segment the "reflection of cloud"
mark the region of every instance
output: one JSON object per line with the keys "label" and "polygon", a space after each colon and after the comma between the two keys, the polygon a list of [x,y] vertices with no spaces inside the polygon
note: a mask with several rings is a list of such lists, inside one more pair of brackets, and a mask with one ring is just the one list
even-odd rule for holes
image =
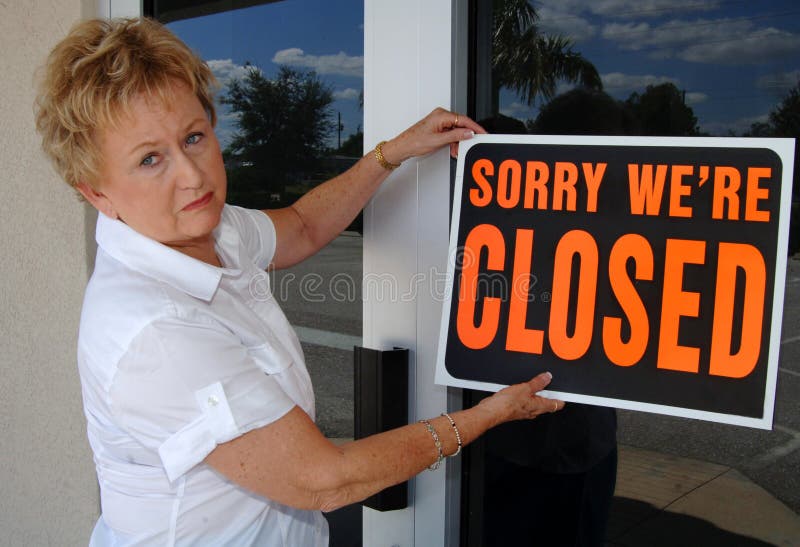
{"label": "reflection of cloud", "polygon": [[751,129],[752,124],[757,123],[767,123],[769,118],[768,114],[757,116],[745,117],[729,122],[703,122],[700,127],[701,130],[715,136],[741,135]]}
{"label": "reflection of cloud", "polygon": [[[641,49],[643,45],[638,35],[645,36],[651,33],[651,27],[649,23],[642,22],[640,23],[612,23],[605,25],[602,31],[602,37],[606,39],[618,41],[625,43],[621,46],[625,49]],[[635,37],[635,42],[625,44],[631,37]]]}
{"label": "reflection of cloud", "polygon": [[747,63],[760,63],[766,58],[773,58],[795,54],[800,45],[800,35],[773,28],[756,28],[752,21],[745,19],[725,19],[700,19],[693,21],[673,20],[660,25],[651,25],[645,22],[613,23],[606,25],[602,31],[602,36],[607,39],[617,41],[622,49],[633,50],[653,50],[654,57],[677,57],[689,62],[738,64]]}
{"label": "reflection of cloud", "polygon": [[705,102],[709,98],[707,94],[700,92],[687,92],[685,95],[685,101],[687,105],[694,105]]}
{"label": "reflection of cloud", "polygon": [[618,18],[637,18],[654,17],[685,12],[710,11],[716,9],[720,4],[720,0],[708,0],[701,2],[697,0],[594,0],[590,2],[583,0],[539,0],[536,5],[557,10],[565,15],[586,12],[596,15],[611,16]]}
{"label": "reflection of cloud", "polygon": [[800,70],[789,71],[789,72],[778,73],[762,76],[756,81],[757,88],[772,91],[779,95],[783,95],[800,83]]}
{"label": "reflection of cloud", "polygon": [[518,102],[513,102],[505,107],[500,109],[500,113],[503,115],[516,118],[533,118],[533,112],[532,107],[522,103]]}
{"label": "reflection of cloud", "polygon": [[658,17],[668,14],[673,16],[678,13],[687,12],[708,11],[716,9],[720,1],[711,1],[699,2],[695,0],[595,0],[591,2],[584,0],[541,0],[535,4],[540,18],[538,25],[545,34],[558,34],[577,42],[595,37],[598,29],[587,19],[578,15],[584,13],[620,19]]}
{"label": "reflection of cloud", "polygon": [[218,114],[217,118],[219,123],[234,124],[237,122],[240,117],[240,113],[228,112]]}
{"label": "reflection of cloud", "polygon": [[580,86],[574,82],[570,82],[561,80],[557,85],[554,96],[557,96],[565,93]]}
{"label": "reflection of cloud", "polygon": [[313,70],[320,74],[335,74],[358,77],[363,77],[363,56],[349,56],[343,52],[333,55],[323,55],[319,56],[306,54],[301,48],[290,48],[276,52],[272,60],[274,63],[292,66],[298,66],[308,68]]}
{"label": "reflection of cloud", "polygon": [[646,75],[633,75],[616,72],[601,75],[601,79],[603,83],[604,90],[610,93],[617,91],[628,91],[643,90],[649,85],[657,85],[668,82],[676,84],[680,83],[678,79],[666,76]]}
{"label": "reflection of cloud", "polygon": [[[603,86],[605,91],[611,94],[620,93],[636,92],[643,93],[648,86],[656,86],[666,83],[671,83],[677,86],[680,86],[680,80],[669,76],[643,75],[634,75],[615,72],[601,75]],[[705,102],[709,98],[707,94],[700,92],[685,92],[685,104],[693,105]]]}
{"label": "reflection of cloud", "polygon": [[217,123],[215,130],[218,140],[222,149],[226,148],[235,135],[237,129],[237,125],[239,114],[225,111],[218,104],[217,109]]}
{"label": "reflection of cloud", "polygon": [[248,67],[234,63],[231,59],[219,59],[207,61],[208,66],[221,85],[227,85],[231,79],[242,79],[247,75],[247,71],[256,67]]}
{"label": "reflection of cloud", "polygon": [[348,89],[338,90],[333,92],[334,99],[339,100],[358,100],[360,93],[358,90],[351,88],[346,88]]}
{"label": "reflection of cloud", "polygon": [[231,127],[222,126],[221,124],[218,124],[214,131],[217,137],[221,149],[224,150],[227,148],[235,136],[235,129]]}
{"label": "reflection of cloud", "polygon": [[800,46],[800,36],[789,32],[772,28],[754,30],[746,35],[719,43],[702,43],[691,45],[679,55],[682,59],[692,62],[713,62],[737,64],[742,63],[761,63],[767,58],[771,59],[795,54]]}
{"label": "reflection of cloud", "polygon": [[[217,95],[215,102],[217,117],[217,123],[215,129],[215,133],[222,149],[227,147],[235,135],[239,114],[230,112],[227,105],[221,104]],[[235,63],[230,59],[207,60],[208,66],[223,88],[227,86],[232,79],[243,79],[250,70],[259,70],[257,67],[240,65]]]}
{"label": "reflection of cloud", "polygon": [[541,18],[538,25],[539,29],[545,34],[554,35],[561,35],[575,42],[579,42],[593,37],[597,32],[596,27],[587,20],[583,18],[563,10],[560,5],[549,6],[544,4],[537,9],[537,11]]}

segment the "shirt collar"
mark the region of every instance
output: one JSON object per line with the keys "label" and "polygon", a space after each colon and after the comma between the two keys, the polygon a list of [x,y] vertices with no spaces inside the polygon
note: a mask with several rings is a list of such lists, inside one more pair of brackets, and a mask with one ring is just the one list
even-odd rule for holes
{"label": "shirt collar", "polygon": [[[99,247],[113,258],[131,269],[147,276],[168,284],[194,297],[207,301],[212,299],[224,274],[237,276],[241,270],[229,268],[219,268],[188,256],[137,232],[121,221],[112,219],[99,212],[96,230],[96,240]],[[215,244],[227,263],[230,259],[239,260],[239,242],[234,229],[223,220],[214,230]]]}

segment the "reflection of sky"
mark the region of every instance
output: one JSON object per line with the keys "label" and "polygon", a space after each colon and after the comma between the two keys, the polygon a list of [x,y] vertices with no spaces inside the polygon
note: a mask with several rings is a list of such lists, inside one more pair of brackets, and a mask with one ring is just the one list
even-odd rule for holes
{"label": "reflection of sky", "polygon": [[[276,75],[279,63],[303,70],[315,70],[322,80],[330,85],[334,93],[332,108],[334,127],[337,113],[341,112],[343,127],[342,141],[361,127],[363,116],[358,104],[359,94],[363,88],[363,2],[355,0],[294,0],[289,2],[279,2],[170,23],[167,25],[205,59],[223,85],[230,77],[240,77],[244,74],[243,65],[247,62],[257,66],[269,77]],[[221,107],[217,133],[224,147],[235,127],[235,122]],[[336,132],[329,144],[336,147]]]}
{"label": "reflection of sky", "polygon": [[[607,92],[618,99],[625,99],[634,91],[641,93],[648,86],[670,81],[686,93],[686,100],[698,117],[701,130],[714,134],[726,134],[730,129],[740,134],[756,121],[765,121],[768,114],[800,79],[800,4],[795,0],[595,0],[536,0],[534,4],[541,18],[540,28],[547,33],[559,33],[573,39],[575,50],[580,52],[597,67]],[[522,105],[512,94],[503,94],[502,99],[504,113],[525,119],[535,117],[536,110]]]}
{"label": "reflection of sky", "polygon": [[[768,114],[800,77],[800,2],[792,0],[535,0],[543,32],[559,33],[574,40],[574,46],[598,68],[608,93],[623,100],[633,92],[643,92],[646,86],[670,81],[686,93],[686,100],[698,116],[701,130],[714,134],[741,133],[756,121],[765,121]],[[300,69],[313,69],[334,89],[333,113],[341,112],[344,126],[342,138],[358,130],[363,118],[358,106],[358,95],[363,87],[363,2],[356,0],[291,0],[176,22],[168,25],[208,60],[221,80],[241,73],[241,66],[248,61],[260,67],[268,76],[275,74],[279,62]],[[534,118],[538,108],[523,105],[512,93],[501,94],[502,112],[523,119]],[[223,142],[233,127],[233,121],[222,113],[219,133]]]}

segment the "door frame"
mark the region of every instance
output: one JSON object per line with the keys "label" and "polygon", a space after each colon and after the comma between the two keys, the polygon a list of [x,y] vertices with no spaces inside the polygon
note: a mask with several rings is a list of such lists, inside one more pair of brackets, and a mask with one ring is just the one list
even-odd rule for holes
{"label": "door frame", "polygon": [[[398,346],[410,349],[409,423],[461,407],[460,391],[433,384],[443,297],[436,284],[443,285],[448,253],[451,165],[448,151],[442,150],[428,156],[405,162],[378,191],[364,211],[364,288],[363,338],[365,346],[383,350]],[[450,2],[365,0],[364,93],[364,151],[369,151],[378,142],[392,137],[439,106],[463,113],[466,109],[467,35],[467,2],[456,0]],[[408,509],[383,513],[364,508],[363,528],[364,546],[459,545],[460,463],[456,457],[436,471],[425,471],[410,482]],[[381,288],[386,281],[396,285],[398,298],[389,298]]]}

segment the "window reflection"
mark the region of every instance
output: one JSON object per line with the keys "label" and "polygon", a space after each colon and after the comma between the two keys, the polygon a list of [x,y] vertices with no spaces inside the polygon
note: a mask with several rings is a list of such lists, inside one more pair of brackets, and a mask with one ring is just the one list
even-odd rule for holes
{"label": "window reflection", "polygon": [[[363,1],[300,0],[284,1],[232,0],[225,1],[145,0],[145,13],[160,19],[206,61],[221,85],[217,95],[218,123],[216,131],[223,150],[228,178],[228,203],[260,209],[285,207],[320,183],[347,169],[362,156],[363,22]],[[360,289],[362,254],[361,223],[359,217],[342,237],[302,264],[269,275],[270,288],[299,335],[315,388],[318,425],[329,438],[353,436],[352,346],[360,343],[362,324]]]}
{"label": "window reflection", "polygon": [[[601,90],[622,105],[630,118],[626,133],[654,136],[737,136],[798,138],[800,128],[800,6],[792,0],[766,0],[758,3],[741,0],[622,0],[587,2],[576,0],[473,0],[475,40],[470,104],[472,114],[487,124],[509,126],[512,118],[534,133],[543,107],[555,97],[577,87]],[[796,226],[800,186],[796,175],[793,188],[794,225],[790,231],[790,254],[800,250],[800,227]]]}
{"label": "window reflection", "polygon": [[[482,46],[492,48],[493,76],[500,89],[496,112],[524,120],[535,119],[539,107],[552,97],[578,85],[601,88],[617,99],[646,108],[680,102],[697,117],[697,133],[712,135],[740,135],[764,131],[764,123],[781,132],[770,116],[790,94],[797,95],[800,63],[800,6],[790,0],[771,0],[760,2],[709,0],[655,0],[645,3],[628,0],[609,2],[580,2],[573,0],[478,0],[479,9],[492,14],[492,41]],[[600,83],[594,77],[592,69],[596,70]]]}
{"label": "window reflection", "polygon": [[361,2],[340,2],[333,6],[321,0],[282,2],[172,2],[155,2],[154,13],[168,21],[168,26],[202,56],[208,63],[221,85],[217,100],[220,115],[217,129],[228,169],[230,203],[256,208],[287,206],[314,186],[352,165],[361,155],[362,132],[361,91],[363,87],[363,7]]}
{"label": "window reflection", "polygon": [[[471,0],[468,110],[490,133],[523,134],[773,137],[795,138],[795,170],[788,253],[799,259],[800,243],[800,150],[797,145],[800,127],[800,5],[794,0],[594,0]],[[510,544],[501,536],[517,529],[507,524],[541,524],[523,514],[539,511],[530,490],[513,492],[524,476],[535,476],[544,493],[560,492],[550,505],[569,488],[535,458],[547,458],[533,448],[537,443],[555,445],[556,428],[540,427],[541,438],[502,426],[468,447],[463,463],[462,512],[471,518],[462,522],[462,537],[467,545]],[[644,429],[654,426],[653,418],[628,412],[627,429],[621,428],[621,440],[648,443]],[[470,407],[484,396],[481,392],[465,390],[464,403]],[[563,444],[560,464],[569,458],[577,444]],[[553,518],[551,530],[574,528]],[[680,429],[664,422],[658,425],[674,436]],[[587,427],[598,439],[604,429],[581,425]],[[547,543],[546,531],[532,533]]]}

